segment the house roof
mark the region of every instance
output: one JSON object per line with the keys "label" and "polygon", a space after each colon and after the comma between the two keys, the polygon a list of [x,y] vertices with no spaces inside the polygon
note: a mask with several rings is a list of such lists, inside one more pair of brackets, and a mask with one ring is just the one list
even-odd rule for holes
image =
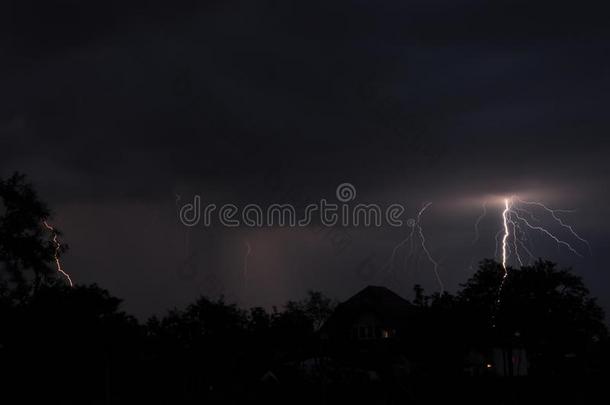
{"label": "house roof", "polygon": [[344,302],[338,305],[332,316],[328,319],[323,328],[328,333],[332,334],[351,327],[358,318],[365,313],[373,313],[385,326],[389,327],[398,328],[403,325],[414,311],[415,307],[406,300],[386,287],[378,286],[368,286]]}

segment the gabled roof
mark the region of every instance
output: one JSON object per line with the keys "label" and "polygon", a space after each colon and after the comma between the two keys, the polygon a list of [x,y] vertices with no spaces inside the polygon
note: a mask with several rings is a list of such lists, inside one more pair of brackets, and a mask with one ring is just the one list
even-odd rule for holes
{"label": "gabled roof", "polygon": [[344,302],[338,305],[332,316],[328,319],[323,328],[326,333],[336,333],[350,327],[363,313],[373,313],[377,317],[385,324],[384,326],[399,328],[414,311],[415,307],[402,297],[385,287],[379,286],[368,286]]}
{"label": "gabled roof", "polygon": [[399,309],[403,310],[410,309],[412,305],[406,300],[386,287],[380,286],[368,286],[340,305],[347,307],[368,307],[368,306],[387,309]]}

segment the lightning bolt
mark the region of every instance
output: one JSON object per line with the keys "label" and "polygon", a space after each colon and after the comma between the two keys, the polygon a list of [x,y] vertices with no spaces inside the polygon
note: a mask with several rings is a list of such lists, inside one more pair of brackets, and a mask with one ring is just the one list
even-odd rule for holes
{"label": "lightning bolt", "polygon": [[411,228],[409,235],[398,243],[393,249],[390,258],[386,267],[392,269],[397,254],[401,247],[409,243],[409,252],[405,259],[405,264],[414,252],[414,245],[415,235],[419,240],[419,244],[427,259],[431,265],[437,282],[439,286],[440,294],[443,294],[444,290],[444,285],[438,271],[439,264],[431,254],[427,246],[425,237],[421,223],[422,217],[425,212],[432,203],[429,202],[424,205],[417,214],[416,218],[408,221],[408,224]]}
{"label": "lightning bolt", "polygon": [[558,238],[544,227],[538,226],[533,225],[526,219],[522,217],[515,213],[515,217],[523,222],[530,228],[534,230],[538,230],[552,239],[559,245],[565,246],[577,256],[582,257],[582,255],[567,242]]}
{"label": "lightning bolt", "polygon": [[484,201],[482,205],[482,212],[476,220],[474,226],[474,234],[475,234],[474,238],[471,245],[475,245],[478,241],[480,237],[479,230],[479,226],[481,222],[485,217],[487,214],[487,201]]}
{"label": "lightning bolt", "polygon": [[408,224],[411,226],[411,231],[408,237],[399,242],[393,249],[387,266],[390,268],[392,268],[396,256],[400,248],[408,242],[411,242],[411,247],[410,252],[411,254],[413,249],[412,246],[412,240],[415,228],[415,221],[413,220],[408,220],[412,223]]}
{"label": "lightning bolt", "polygon": [[507,265],[508,255],[508,247],[507,242],[510,234],[509,223],[511,223],[509,216],[510,208],[509,199],[505,197],[504,201],[505,207],[502,213],[503,225],[502,249],[502,266],[504,270],[504,274],[502,280],[500,288],[500,292],[505,281],[508,275]]}
{"label": "lightning bolt", "polygon": [[61,244],[58,239],[58,234],[54,227],[48,224],[44,219],[43,224],[47,230],[51,233],[52,237],[52,241],[55,247],[54,254],[54,259],[56,264],[56,268],[59,273],[63,275],[68,282],[71,287],[73,287],[73,283],[69,274],[64,271],[62,267],[59,255],[61,248]]}
{"label": "lightning bolt", "polygon": [[441,296],[444,292],[444,286],[442,281],[438,272],[438,263],[432,256],[427,248],[426,244],[426,240],[423,233],[423,230],[420,224],[422,215],[431,204],[432,203],[426,203],[422,208],[417,215],[417,219],[415,225],[417,228],[420,239],[421,246],[433,268],[433,271],[439,285]]}
{"label": "lightning bolt", "polygon": [[509,199],[505,198],[504,200],[505,208],[502,214],[504,231],[502,241],[502,266],[504,269],[505,273],[504,277],[506,277],[507,273],[506,265],[508,257],[507,256],[507,249],[508,251],[507,241],[510,233],[508,223],[509,225],[509,216],[508,214],[510,210]]}
{"label": "lightning bolt", "polygon": [[502,216],[503,230],[501,230],[502,234],[502,240],[501,244],[502,248],[502,266],[504,273],[497,292],[496,305],[492,315],[492,327],[496,328],[496,312],[501,303],[502,292],[508,275],[508,271],[507,264],[509,248],[508,243],[508,239],[510,235],[510,229],[509,224],[513,224],[510,218],[511,206],[511,202],[508,198],[504,198],[504,209],[502,212]]}
{"label": "lightning bolt", "polygon": [[563,246],[578,257],[582,257],[581,253],[569,242],[559,237],[546,227],[540,224],[541,220],[536,217],[533,212],[522,207],[522,205],[539,208],[553,219],[553,223],[566,230],[577,240],[587,247],[591,253],[591,247],[588,241],[579,235],[572,226],[566,223],[559,217],[557,213],[574,212],[570,210],[552,209],[539,201],[527,201],[514,196],[509,198],[504,198],[504,207],[502,213],[502,228],[496,235],[496,256],[498,248],[498,237],[503,236],[500,243],[501,249],[501,263],[504,273],[498,291],[497,305],[501,304],[501,293],[509,273],[509,262],[512,256],[522,268],[524,264],[520,251],[522,249],[532,261],[534,256],[524,243],[527,239],[527,231],[530,230],[538,232],[556,243],[558,247]]}
{"label": "lightning bolt", "polygon": [[496,233],[495,238],[495,247],[494,256],[495,258],[498,257],[498,252],[500,244],[500,237],[502,234],[502,229],[501,229]]}
{"label": "lightning bolt", "polygon": [[556,222],[560,224],[560,226],[569,231],[574,237],[587,246],[590,254],[592,254],[592,250],[589,242],[576,233],[572,226],[567,224],[563,222],[561,218],[557,216],[557,213],[570,213],[575,212],[574,210],[558,209],[552,209],[542,203],[534,201],[527,201],[519,199],[518,202],[528,205],[534,205],[540,207],[545,211],[551,215]]}
{"label": "lightning bolt", "polygon": [[524,241],[527,240],[527,230],[531,230],[536,231],[554,241],[558,247],[563,246],[578,257],[584,257],[571,243],[559,237],[546,227],[539,224],[540,220],[530,211],[520,206],[521,205],[533,206],[538,207],[550,215],[554,223],[562,228],[567,230],[575,239],[588,247],[590,254],[592,250],[589,242],[577,233],[572,226],[564,222],[557,214],[563,212],[574,212],[571,210],[566,210],[552,209],[540,202],[523,200],[517,197],[504,198],[504,209],[502,213],[502,221],[503,225],[501,246],[502,248],[502,267],[506,271],[511,255],[515,257],[520,266],[523,266],[523,262],[520,252],[520,246],[532,260],[533,255],[525,245]]}

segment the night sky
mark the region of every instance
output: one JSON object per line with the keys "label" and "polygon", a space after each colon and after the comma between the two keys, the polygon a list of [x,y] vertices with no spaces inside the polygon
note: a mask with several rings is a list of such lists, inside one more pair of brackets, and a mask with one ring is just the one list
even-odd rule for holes
{"label": "night sky", "polygon": [[[385,285],[409,298],[413,283],[420,283],[430,292],[439,290],[429,264],[421,255],[409,258],[399,254],[391,270],[386,267],[393,248],[410,233],[408,228],[343,228],[350,242],[338,249],[335,234],[319,229],[186,227],[177,220],[177,208],[197,194],[213,204],[290,203],[300,206],[323,198],[334,199],[336,186],[347,181],[357,188],[357,203],[406,204],[406,217],[413,218],[424,203],[432,203],[421,220],[427,243],[448,291],[453,292],[475,271],[477,261],[494,255],[494,238],[501,225],[500,197],[514,195],[577,211],[561,214],[591,245],[592,254],[580,245],[584,257],[578,257],[533,233],[537,255],[574,268],[606,309],[610,311],[610,191],[609,184],[610,26],[599,2],[443,0],[391,1],[185,1],[181,2],[141,1],[13,0],[0,4],[0,177],[18,170],[27,174],[54,211],[54,221],[71,248],[62,261],[76,283],[97,283],[125,300],[125,309],[141,317],[186,305],[201,294],[225,297],[242,305],[281,306],[287,299],[299,299],[311,288],[337,299],[345,299],[368,284]],[[480,225],[480,240],[473,244],[475,220],[488,200],[488,214]],[[247,244],[250,248],[247,279],[243,276]]]}

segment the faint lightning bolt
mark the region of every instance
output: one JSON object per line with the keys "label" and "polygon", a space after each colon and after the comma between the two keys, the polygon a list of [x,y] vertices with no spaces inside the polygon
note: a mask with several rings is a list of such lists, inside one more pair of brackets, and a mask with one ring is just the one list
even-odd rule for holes
{"label": "faint lightning bolt", "polygon": [[515,210],[518,212],[523,212],[527,214],[532,220],[532,221],[539,222],[539,219],[535,217],[533,213],[531,211],[521,208],[516,208]]}
{"label": "faint lightning bolt", "polygon": [[496,233],[495,238],[495,243],[494,258],[497,258],[500,245],[500,237],[502,234],[502,229],[501,229]]}
{"label": "faint lightning bolt", "polygon": [[70,275],[63,270],[59,256],[61,248],[61,244],[58,239],[58,234],[54,227],[48,224],[44,219],[43,224],[47,230],[51,233],[52,237],[52,241],[55,247],[54,254],[54,259],[56,264],[56,268],[59,273],[63,275],[68,282],[71,287],[73,287],[73,283],[71,279]]}
{"label": "faint lightning bolt", "polygon": [[557,216],[557,213],[569,213],[574,212],[574,210],[556,209],[552,209],[542,203],[534,201],[527,201],[519,199],[518,202],[529,205],[534,205],[540,207],[551,215],[562,227],[566,229],[577,239],[586,245],[588,249],[590,254],[592,254],[592,250],[590,245],[588,241],[581,237],[573,228],[573,227],[563,222],[561,218]]}
{"label": "faint lightning bolt", "polygon": [[417,228],[420,239],[421,246],[433,268],[433,271],[439,285],[441,296],[444,292],[444,286],[442,281],[438,272],[438,263],[432,256],[427,248],[426,244],[426,240],[424,235],[423,230],[420,224],[422,215],[431,204],[432,203],[426,203],[422,208],[417,215],[417,219],[415,225]]}
{"label": "faint lightning bolt", "polygon": [[523,266],[523,262],[521,256],[519,252],[518,243],[519,241],[518,236],[518,232],[517,232],[520,227],[517,223],[511,220],[510,224],[512,227],[512,247],[513,245],[512,251],[514,252],[518,262],[520,266]]}
{"label": "faint lightning bolt", "polygon": [[555,241],[558,245],[562,245],[566,247],[576,255],[582,258],[582,255],[567,242],[558,238],[549,231],[543,227],[533,225],[524,218],[515,213],[515,217],[525,223],[525,225],[534,230],[537,230],[545,234]]}
{"label": "faint lightning bolt", "polygon": [[518,240],[518,242],[523,249],[528,255],[529,256],[530,262],[534,260],[535,260],[535,258],[531,251],[528,249],[522,240]]}
{"label": "faint lightning bolt", "polygon": [[[408,237],[399,242],[393,249],[390,258],[388,262],[388,266],[391,268],[393,265],[394,261],[399,249],[408,242],[413,240],[412,239],[415,225],[415,220],[410,219],[408,223],[408,225],[412,228],[410,233]],[[412,247],[411,250],[412,252]]]}
{"label": "faint lightning bolt", "polygon": [[485,217],[487,213],[487,201],[484,201],[482,205],[482,212],[478,218],[476,220],[474,226],[474,234],[475,234],[474,238],[471,245],[475,245],[478,241],[480,237],[479,230],[479,226],[481,222]]}
{"label": "faint lightning bolt", "polygon": [[440,293],[443,294],[444,290],[444,286],[438,270],[439,264],[434,258],[427,247],[426,241],[421,224],[421,220],[423,215],[427,209],[432,203],[426,203],[419,211],[415,219],[411,219],[407,221],[407,224],[411,229],[408,236],[397,244],[393,249],[386,267],[391,270],[394,264],[395,258],[400,248],[408,243],[410,244],[408,255],[405,256],[405,264],[414,252],[414,245],[415,235],[419,240],[419,244],[427,259],[433,267],[433,271],[438,284],[439,284]]}

